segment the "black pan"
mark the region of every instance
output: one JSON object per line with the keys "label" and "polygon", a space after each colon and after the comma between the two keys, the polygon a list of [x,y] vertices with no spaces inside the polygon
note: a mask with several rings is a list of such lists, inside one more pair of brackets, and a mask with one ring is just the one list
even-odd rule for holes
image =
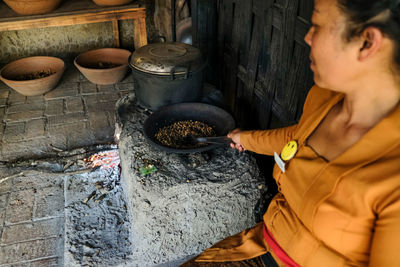
{"label": "black pan", "polygon": [[195,153],[210,150],[221,146],[221,144],[208,144],[204,146],[195,148],[181,149],[173,148],[165,146],[158,141],[155,137],[155,135],[161,128],[178,121],[191,120],[200,121],[207,124],[213,128],[217,136],[222,136],[226,134],[235,127],[235,123],[233,117],[226,111],[218,107],[212,105],[201,103],[180,103],[162,107],[149,116],[144,123],[144,134],[149,143],[153,146],[161,150],[174,153]]}

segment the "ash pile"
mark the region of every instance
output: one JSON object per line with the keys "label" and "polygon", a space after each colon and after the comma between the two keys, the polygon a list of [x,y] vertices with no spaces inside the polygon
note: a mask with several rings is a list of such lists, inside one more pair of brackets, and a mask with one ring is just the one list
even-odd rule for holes
{"label": "ash pile", "polygon": [[132,94],[121,99],[117,104],[117,119],[120,131],[119,140],[119,148],[122,171],[121,181],[127,198],[128,210],[132,218],[130,231],[132,235],[133,252],[132,259],[133,266],[177,266],[182,260],[199,253],[216,242],[252,226],[256,223],[255,207],[266,190],[264,180],[257,166],[255,159],[248,153],[240,153],[227,146],[200,153],[186,154],[167,153],[152,147],[145,139],[143,132],[143,123],[152,112],[138,106]]}
{"label": "ash pile", "polygon": [[93,170],[89,172],[80,173],[69,176],[66,180],[66,188],[65,229],[66,233],[65,240],[65,266],[114,266],[124,264],[129,262],[132,251],[132,244],[130,238],[129,226],[130,222],[127,210],[125,198],[120,182],[120,174],[118,150],[114,147],[114,149],[100,152],[91,156],[85,160],[84,165],[88,168]]}

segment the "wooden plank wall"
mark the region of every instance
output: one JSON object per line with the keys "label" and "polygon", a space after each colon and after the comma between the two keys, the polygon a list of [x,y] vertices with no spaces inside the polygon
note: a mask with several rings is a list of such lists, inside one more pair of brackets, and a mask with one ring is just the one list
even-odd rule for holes
{"label": "wooden plank wall", "polygon": [[217,68],[217,17],[217,1],[213,0],[191,0],[192,20],[192,25],[193,29],[197,29],[192,32],[193,45],[199,48],[206,59],[208,63],[205,71],[206,75],[206,81],[212,84],[217,84],[218,80],[216,66]]}
{"label": "wooden plank wall", "polygon": [[217,48],[219,85],[234,114],[239,126],[243,128],[259,128],[263,129],[281,127],[295,123],[300,117],[306,95],[313,83],[313,77],[309,67],[309,49],[303,39],[308,30],[313,6],[313,0],[218,0],[217,8],[218,20]]}

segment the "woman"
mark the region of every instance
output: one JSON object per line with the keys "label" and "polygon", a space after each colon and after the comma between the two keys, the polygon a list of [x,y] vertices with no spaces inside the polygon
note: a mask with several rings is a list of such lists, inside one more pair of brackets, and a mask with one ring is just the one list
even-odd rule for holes
{"label": "woman", "polygon": [[274,155],[277,163],[273,172],[279,191],[268,207],[263,223],[218,243],[187,264],[187,266],[279,266],[400,266],[400,44],[400,1],[370,0],[316,0],[312,20],[313,25],[304,39],[311,48],[311,68],[314,73],[315,86],[311,89],[305,103],[302,116],[298,124],[281,129],[258,131],[233,131],[228,135],[233,141],[231,146],[241,151],[248,150],[263,154]]}

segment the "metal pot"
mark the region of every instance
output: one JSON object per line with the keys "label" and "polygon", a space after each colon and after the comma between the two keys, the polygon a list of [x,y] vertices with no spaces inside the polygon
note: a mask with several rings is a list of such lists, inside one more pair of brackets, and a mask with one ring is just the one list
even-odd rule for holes
{"label": "metal pot", "polygon": [[204,70],[206,63],[203,59],[200,50],[190,45],[182,43],[155,43],[141,47],[134,52],[129,60],[129,65],[132,70],[133,79],[136,96],[140,105],[152,110],[156,110],[160,107],[166,105],[184,102],[195,102],[201,100],[204,75]]}
{"label": "metal pot", "polygon": [[189,149],[181,149],[168,147],[160,143],[155,136],[160,129],[173,123],[179,121],[191,120],[198,121],[205,123],[213,128],[217,136],[222,136],[226,134],[235,127],[235,122],[233,118],[229,113],[222,109],[212,105],[201,103],[180,103],[162,107],[147,118],[144,124],[143,129],[144,134],[149,143],[156,148],[165,151],[175,153],[185,154],[205,151],[220,147],[218,144],[211,144],[201,147]]}

